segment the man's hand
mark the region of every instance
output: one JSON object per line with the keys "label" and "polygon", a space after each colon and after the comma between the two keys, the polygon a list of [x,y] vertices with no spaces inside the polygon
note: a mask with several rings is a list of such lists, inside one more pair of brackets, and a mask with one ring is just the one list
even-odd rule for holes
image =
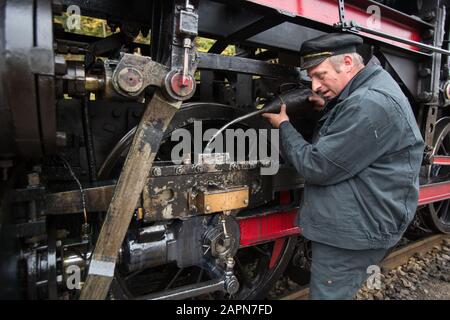
{"label": "man's hand", "polygon": [[318,111],[320,111],[325,105],[325,100],[320,96],[316,94],[314,94],[310,96],[309,95],[308,100],[313,104],[313,108]]}
{"label": "man's hand", "polygon": [[279,128],[280,124],[285,121],[289,121],[289,118],[286,112],[286,105],[284,104],[281,105],[280,113],[263,113],[262,116],[268,119],[268,120],[274,128]]}

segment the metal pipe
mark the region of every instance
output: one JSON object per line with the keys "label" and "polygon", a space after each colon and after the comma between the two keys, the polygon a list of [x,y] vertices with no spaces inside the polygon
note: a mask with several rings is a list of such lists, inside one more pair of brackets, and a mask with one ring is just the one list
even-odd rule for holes
{"label": "metal pipe", "polygon": [[234,124],[254,116],[257,115],[267,112],[264,108],[257,110],[237,118],[228,123],[219,129],[210,139],[207,144],[205,148],[205,153],[211,153],[211,150],[209,146],[215,138],[230,126]]}
{"label": "metal pipe", "polygon": [[93,182],[97,181],[97,176],[96,163],[92,133],[90,124],[89,113],[89,97],[85,96],[83,99],[82,104],[83,130],[85,143],[86,153],[88,163],[88,167],[89,171],[90,181]]}
{"label": "metal pipe", "polygon": [[183,286],[179,288],[167,291],[162,294],[152,294],[143,296],[138,298],[140,300],[179,300],[188,298],[216,291],[225,291],[225,279],[219,280],[212,280],[204,282],[201,284],[195,284],[191,285]]}
{"label": "metal pipe", "polygon": [[[381,32],[361,26],[357,24],[353,21],[350,22],[350,27],[359,31],[372,34],[380,37],[388,39],[407,44],[411,45],[416,46],[422,49],[440,53],[446,55],[450,55],[450,51],[446,50],[433,46],[424,44],[420,42],[415,41],[401,38]],[[347,31],[352,31],[351,29]]]}

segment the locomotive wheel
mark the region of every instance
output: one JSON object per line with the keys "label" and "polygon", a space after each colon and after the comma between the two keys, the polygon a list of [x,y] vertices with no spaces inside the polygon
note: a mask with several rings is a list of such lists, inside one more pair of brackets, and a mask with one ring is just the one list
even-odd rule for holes
{"label": "locomotive wheel", "polygon": [[[239,291],[232,297],[220,292],[199,296],[200,299],[230,299],[261,299],[265,297],[275,282],[287,267],[294,250],[297,236],[293,236],[277,240],[282,248],[277,261],[270,263],[276,241],[269,242],[254,246],[239,249],[235,257],[236,264],[234,268],[235,274],[239,281],[240,287]],[[112,296],[116,299],[138,299],[143,295],[159,293],[182,286],[196,284],[210,279],[206,271],[196,266],[182,269],[178,268],[174,262],[164,265],[150,268],[133,273],[124,275],[117,271],[111,287]],[[160,161],[169,160],[171,147],[170,132],[178,128],[191,129],[194,120],[202,121],[203,130],[210,128],[217,128],[237,117],[244,114],[242,110],[225,105],[210,103],[190,103],[182,106],[173,119],[157,155],[156,159]],[[131,130],[117,145],[106,159],[99,172],[100,179],[109,179],[117,176],[133,137],[133,133]],[[268,123],[260,119],[256,118],[240,123],[240,128],[269,128]]]}
{"label": "locomotive wheel", "polygon": [[[272,287],[277,279],[282,275],[288,264],[295,248],[296,236],[285,238],[283,247],[278,262],[270,269],[269,264],[273,250],[274,245],[274,241],[255,246],[239,249],[235,257],[236,267],[235,265],[234,272],[240,283],[240,288],[236,295],[230,296],[222,292],[216,292],[196,297],[198,299],[210,300],[215,299],[234,299],[241,300],[264,299]],[[173,263],[140,271],[138,274],[122,275],[117,271],[111,287],[112,295],[113,299],[138,299],[144,295],[159,293],[179,287],[199,283],[205,281],[211,280],[206,271],[199,267],[179,268]]]}
{"label": "locomotive wheel", "polygon": [[299,237],[296,247],[295,253],[293,255],[291,262],[285,272],[286,276],[287,274],[291,280],[302,286],[307,285],[310,281],[311,274],[312,254],[311,241],[301,237]]}
{"label": "locomotive wheel", "polygon": [[[429,214],[425,216],[427,226],[435,230],[443,233],[450,234],[450,200],[439,201],[428,205],[428,210]],[[450,156],[450,117],[446,117],[441,119],[436,123],[435,134],[433,144],[433,150],[432,152],[433,156]],[[450,166],[434,165],[430,165],[428,169],[427,176],[430,181],[436,182],[448,180],[450,177]]]}
{"label": "locomotive wheel", "polygon": [[[212,300],[223,299],[249,300],[264,299],[277,280],[286,269],[294,252],[297,241],[297,236],[290,236],[254,246],[239,249],[234,258],[235,262],[234,273],[238,280],[240,285],[239,291],[235,295],[231,296],[223,292],[219,291],[194,297],[193,299]],[[150,268],[127,274],[123,274],[117,268],[111,287],[110,297],[114,299],[141,299],[146,295],[163,294],[167,291],[190,285],[198,284],[212,279],[208,276],[208,271],[197,266],[193,266],[185,268],[178,268],[175,262]],[[282,248],[275,264],[271,265],[271,258],[275,251],[276,240],[282,242]]]}

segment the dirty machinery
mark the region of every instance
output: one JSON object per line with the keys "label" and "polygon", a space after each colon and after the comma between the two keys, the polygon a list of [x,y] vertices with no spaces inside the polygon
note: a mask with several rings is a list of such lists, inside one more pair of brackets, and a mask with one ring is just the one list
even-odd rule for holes
{"label": "dirty machinery", "polygon": [[[309,85],[308,76],[299,70],[298,50],[303,41],[327,32],[342,31],[356,33],[365,39],[360,52],[366,62],[373,57],[396,79],[410,101],[426,142],[421,178],[421,186],[418,212],[408,231],[411,237],[430,232],[450,233],[450,109],[448,1],[435,0],[425,1],[312,0],[284,1],[262,0],[240,1],[174,0],[87,1],[77,0],[1,0],[0,6],[0,166],[2,174],[0,224],[0,272],[3,298],[52,299],[162,299],[213,298],[250,299],[263,298],[280,275],[287,270],[298,275],[308,267],[308,246],[294,222],[304,181],[280,158],[277,174],[263,175],[261,170],[274,164],[273,157],[261,156],[254,160],[247,154],[239,161],[226,157],[235,151],[226,145],[221,152],[206,154],[194,143],[192,152],[181,152],[177,161],[171,156],[178,143],[173,134],[183,129],[206,146],[208,129],[216,129],[250,112],[282,92]],[[65,16],[64,24],[81,22],[81,16],[102,20],[113,32],[105,37],[97,37],[70,30],[55,18]],[[318,113],[308,106],[290,118],[305,138],[311,136]],[[249,150],[251,146],[245,135],[247,129],[269,130],[268,122],[257,116],[233,124],[237,137]],[[216,40],[206,53],[196,50],[196,37],[204,37]],[[268,149],[272,145],[269,139],[258,141],[258,149]],[[139,34],[150,35],[150,43],[135,42]],[[222,54],[229,44],[235,46],[235,55]]]}

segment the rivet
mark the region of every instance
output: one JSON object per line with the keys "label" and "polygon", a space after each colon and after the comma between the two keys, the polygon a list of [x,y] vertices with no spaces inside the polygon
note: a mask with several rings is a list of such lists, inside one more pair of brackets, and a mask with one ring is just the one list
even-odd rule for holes
{"label": "rivet", "polygon": [[152,175],[155,176],[161,176],[162,173],[161,168],[157,167],[154,167],[152,170]]}

